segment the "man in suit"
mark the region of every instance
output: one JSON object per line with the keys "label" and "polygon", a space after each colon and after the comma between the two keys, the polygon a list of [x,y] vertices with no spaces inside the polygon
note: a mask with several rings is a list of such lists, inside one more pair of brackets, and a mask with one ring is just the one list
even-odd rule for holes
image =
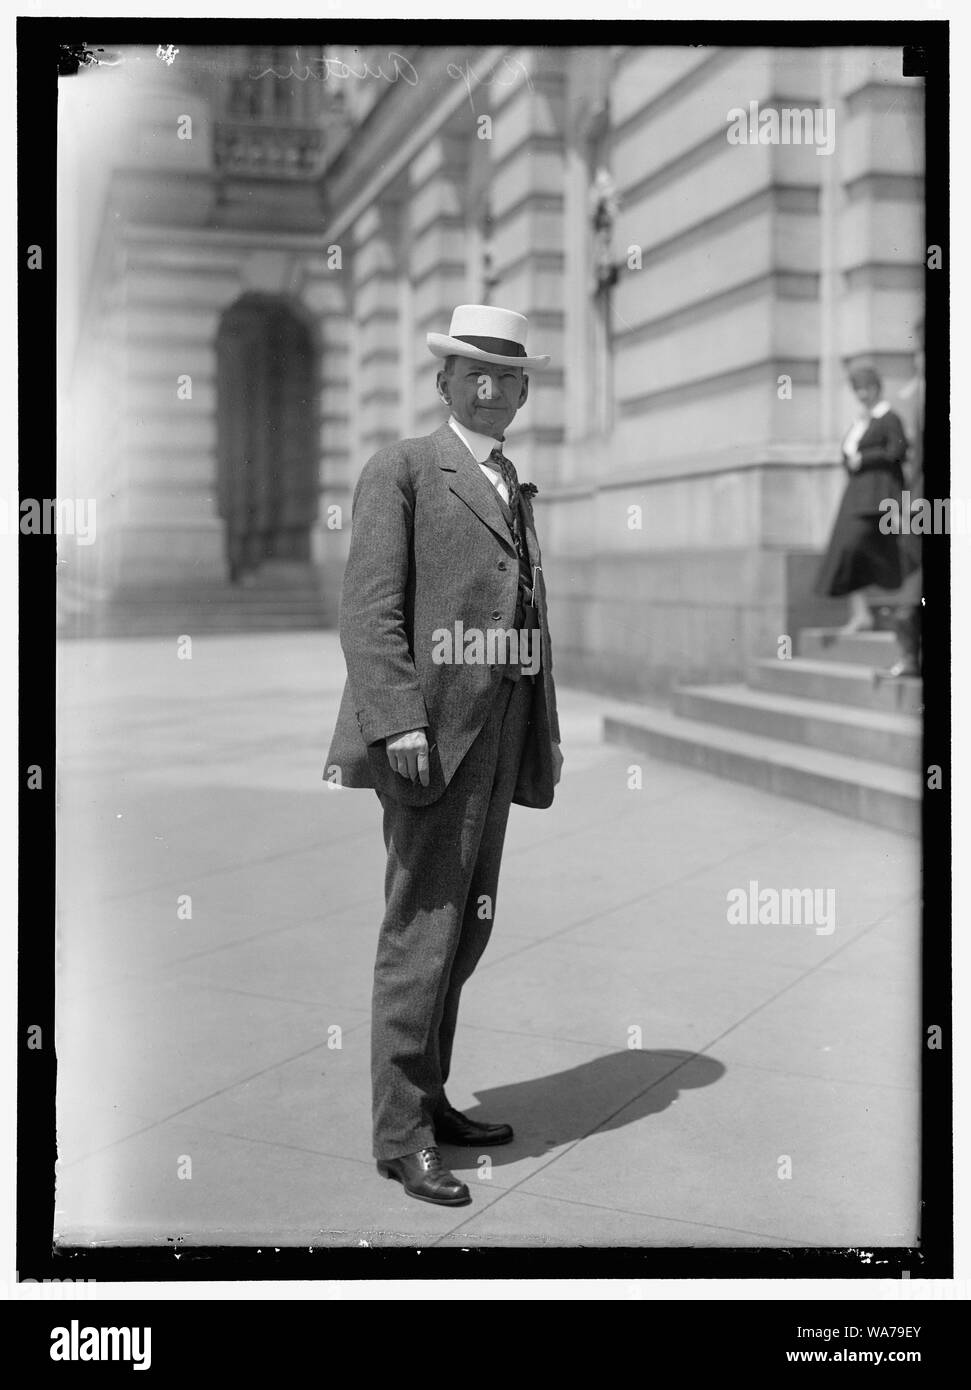
{"label": "man in suit", "polygon": [[439,1143],[484,1147],[511,1142],[512,1126],[476,1122],[450,1106],[445,1094],[461,992],[487,945],[494,915],[500,863],[510,803],[545,809],[551,804],[562,766],[544,583],[530,496],[502,448],[507,428],[528,397],[528,368],[548,365],[549,356],[528,356],[526,318],[493,306],[461,305],[454,311],[448,335],[428,333],[428,347],[442,361],[436,388],[452,416],[434,433],[383,448],[365,465],[354,494],[351,542],[341,596],[340,631],[348,675],[324,777],[343,786],[374,788],[383,808],[386,908],[377,948],[372,1003],[373,1150],[380,1172],[401,1182],[409,1196],[454,1206],[470,1202],[469,1189],[442,1165]]}

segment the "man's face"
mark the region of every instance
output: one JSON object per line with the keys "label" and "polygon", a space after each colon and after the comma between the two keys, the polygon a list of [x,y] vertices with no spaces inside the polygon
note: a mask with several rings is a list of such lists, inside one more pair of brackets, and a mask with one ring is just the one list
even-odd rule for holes
{"label": "man's face", "polygon": [[468,428],[497,439],[501,438],[520,407],[526,402],[528,391],[528,379],[522,368],[498,365],[457,356],[447,370],[440,371],[438,377],[439,384],[457,422]]}

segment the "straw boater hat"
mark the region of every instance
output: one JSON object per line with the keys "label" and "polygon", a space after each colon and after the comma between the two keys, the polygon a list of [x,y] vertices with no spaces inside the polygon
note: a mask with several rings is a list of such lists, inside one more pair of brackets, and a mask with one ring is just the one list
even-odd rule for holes
{"label": "straw boater hat", "polygon": [[452,315],[449,334],[427,333],[427,343],[432,353],[441,358],[455,355],[500,365],[541,368],[547,366],[551,360],[549,355],[528,356],[526,350],[528,323],[527,318],[516,312],[492,306],[467,304],[457,306]]}

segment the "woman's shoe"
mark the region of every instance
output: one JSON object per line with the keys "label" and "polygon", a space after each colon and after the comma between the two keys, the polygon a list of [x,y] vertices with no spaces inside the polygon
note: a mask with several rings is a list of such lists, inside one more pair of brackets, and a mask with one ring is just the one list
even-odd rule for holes
{"label": "woman's shoe", "polygon": [[838,630],[840,635],[847,636],[862,632],[874,630],[874,624],[871,617],[853,617],[844,625]]}
{"label": "woman's shoe", "polygon": [[921,676],[920,665],[920,609],[916,607],[896,612],[893,625],[901,653],[900,659],[892,665],[887,674],[890,678],[917,677]]}

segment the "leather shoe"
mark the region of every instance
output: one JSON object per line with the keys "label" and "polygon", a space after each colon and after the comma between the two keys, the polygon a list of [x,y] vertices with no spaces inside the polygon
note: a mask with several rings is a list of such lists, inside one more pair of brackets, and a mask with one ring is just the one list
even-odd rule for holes
{"label": "leather shoe", "polygon": [[512,1127],[507,1124],[496,1124],[480,1123],[471,1119],[447,1103],[435,1120],[435,1136],[438,1141],[458,1146],[485,1147],[502,1145],[511,1142],[514,1136]]}
{"label": "leather shoe", "polygon": [[435,1147],[427,1147],[415,1153],[389,1160],[380,1160],[377,1165],[378,1171],[388,1178],[392,1178],[402,1183],[406,1192],[417,1199],[437,1204],[452,1206],[463,1205],[472,1201],[468,1187],[442,1166],[439,1150]]}

